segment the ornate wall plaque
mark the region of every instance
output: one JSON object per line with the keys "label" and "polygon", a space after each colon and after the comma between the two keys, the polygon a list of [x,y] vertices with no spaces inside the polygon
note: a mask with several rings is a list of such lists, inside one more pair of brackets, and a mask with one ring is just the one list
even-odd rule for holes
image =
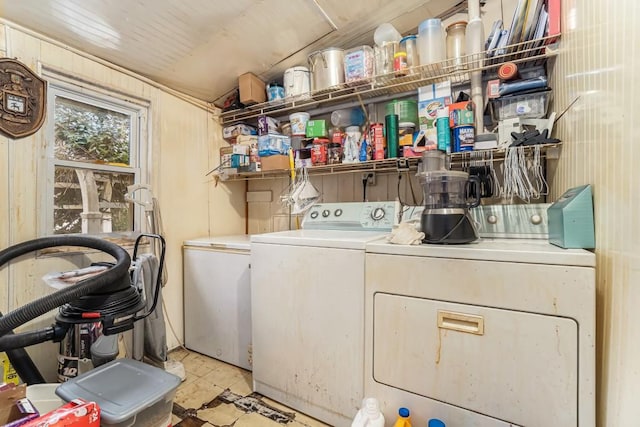
{"label": "ornate wall plaque", "polygon": [[42,126],[45,116],[46,94],[46,82],[34,73],[25,65],[14,59],[0,58],[0,131],[11,138],[20,138],[28,136],[34,133]]}

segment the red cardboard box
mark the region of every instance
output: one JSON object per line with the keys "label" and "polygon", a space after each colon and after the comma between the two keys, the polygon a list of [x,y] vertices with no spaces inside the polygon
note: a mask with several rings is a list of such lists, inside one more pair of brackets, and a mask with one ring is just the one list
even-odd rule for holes
{"label": "red cardboard box", "polygon": [[25,427],[68,427],[72,426],[81,427],[100,427],[100,409],[96,402],[88,402],[82,399],[74,399],[74,400],[23,425]]}

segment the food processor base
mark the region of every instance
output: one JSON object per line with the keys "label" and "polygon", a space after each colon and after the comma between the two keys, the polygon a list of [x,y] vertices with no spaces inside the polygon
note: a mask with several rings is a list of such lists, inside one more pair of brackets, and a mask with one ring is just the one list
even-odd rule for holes
{"label": "food processor base", "polygon": [[421,228],[425,235],[423,242],[430,244],[463,244],[475,241],[478,237],[476,230],[471,219],[467,213],[438,213],[426,211],[421,215]]}

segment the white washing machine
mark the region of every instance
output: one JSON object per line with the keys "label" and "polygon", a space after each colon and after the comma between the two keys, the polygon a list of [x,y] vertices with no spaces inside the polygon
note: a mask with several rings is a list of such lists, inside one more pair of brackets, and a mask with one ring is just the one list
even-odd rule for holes
{"label": "white washing machine", "polygon": [[[595,255],[585,250],[565,250],[536,239],[483,239],[471,244],[402,246],[379,242],[367,243],[365,310],[365,395],[379,398],[386,417],[394,418],[399,407],[409,407],[414,421],[424,425],[429,418],[438,418],[452,426],[595,426]],[[532,216],[538,225],[541,218]]]}
{"label": "white washing machine", "polygon": [[184,242],[183,250],[185,347],[190,349],[251,371],[251,319],[250,236],[244,235],[229,236],[198,238]]}
{"label": "white washing machine", "polygon": [[251,270],[253,345],[253,379],[255,391],[331,425],[339,427],[349,427],[362,401],[364,384],[364,281],[365,243],[385,237],[393,225],[394,202],[321,204],[312,207],[303,220],[302,230],[253,235],[251,249]]}

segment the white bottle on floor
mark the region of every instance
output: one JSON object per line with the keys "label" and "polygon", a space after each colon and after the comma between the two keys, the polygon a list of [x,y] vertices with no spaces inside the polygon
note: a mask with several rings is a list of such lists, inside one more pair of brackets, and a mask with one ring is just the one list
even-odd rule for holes
{"label": "white bottle on floor", "polygon": [[361,409],[357,412],[351,427],[385,427],[385,422],[384,417],[379,407],[378,399],[370,397],[371,398],[364,398],[363,400]]}

